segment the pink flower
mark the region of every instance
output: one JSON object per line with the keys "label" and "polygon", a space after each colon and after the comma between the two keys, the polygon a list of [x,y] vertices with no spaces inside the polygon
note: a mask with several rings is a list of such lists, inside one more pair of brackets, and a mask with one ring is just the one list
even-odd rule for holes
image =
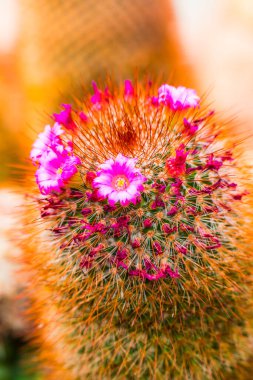
{"label": "pink flower", "polygon": [[133,85],[131,81],[132,80],[125,80],[124,95],[125,99],[128,100],[129,100],[135,96],[135,93]]}
{"label": "pink flower", "polygon": [[151,228],[153,224],[151,219],[148,218],[144,220],[143,223],[144,228]]}
{"label": "pink flower", "polygon": [[62,153],[51,150],[47,151],[49,152],[45,152],[41,158],[41,164],[39,168],[36,172],[36,180],[40,190],[42,194],[47,195],[53,191],[60,192],[65,183],[74,175],[77,171],[76,165],[80,165],[80,159],[74,155],[70,155],[66,149]]}
{"label": "pink flower", "polygon": [[65,109],[58,114],[56,113],[53,114],[53,118],[55,121],[56,122],[64,126],[66,129],[71,130],[75,130],[76,126],[72,118],[71,112],[72,114],[72,108],[70,104],[62,104],[62,108]]}
{"label": "pink flower", "polygon": [[163,208],[165,207],[165,205],[162,199],[161,199],[157,196],[155,200],[151,203],[151,209],[153,210],[160,207]]}
{"label": "pink flower", "polygon": [[85,123],[87,123],[89,121],[89,117],[82,111],[80,113],[79,111],[79,116],[81,121]]}
{"label": "pink flower", "polygon": [[159,242],[158,241],[154,241],[153,244],[153,248],[154,250],[156,255],[158,255],[162,254],[162,248]]}
{"label": "pink flower", "polygon": [[104,91],[100,90],[97,85],[95,81],[92,81],[93,91],[94,89],[94,95],[92,95],[90,99],[96,109],[100,110],[103,102],[108,102],[111,97],[111,95],[109,92],[108,88],[106,87]]}
{"label": "pink flower", "polygon": [[53,127],[49,125],[47,125],[42,133],[40,133],[37,139],[33,145],[33,147],[30,154],[30,157],[34,163],[36,162],[40,162],[41,156],[50,149],[61,150],[61,140],[59,136],[64,132],[59,124],[55,123]]}
{"label": "pink flower", "polygon": [[248,191],[244,191],[244,192],[237,194],[233,195],[233,199],[236,200],[242,200],[242,196],[243,197],[250,194]]}
{"label": "pink flower", "polygon": [[115,160],[111,159],[107,160],[104,164],[100,165],[100,170],[93,182],[93,187],[98,189],[98,195],[105,199],[108,198],[109,205],[113,205],[119,201],[122,206],[126,206],[132,203],[136,204],[137,199],[140,195],[140,192],[144,190],[143,183],[146,179],[135,166],[137,159],[124,157],[122,154],[118,154]]}
{"label": "pink flower", "polygon": [[176,206],[172,206],[171,208],[167,213],[168,216],[172,216],[176,215],[177,211],[178,213],[178,208]]}
{"label": "pink flower", "polygon": [[153,107],[158,107],[159,106],[159,102],[158,97],[153,96],[149,98],[151,105],[155,106]]}
{"label": "pink flower", "polygon": [[91,101],[94,105],[102,103],[103,93],[99,88],[98,90],[98,87],[95,81],[92,81],[92,86],[94,91],[94,95],[92,95],[90,101],[91,99]]}
{"label": "pink flower", "polygon": [[177,227],[176,226],[172,227],[170,227],[170,225],[165,223],[165,224],[162,225],[162,231],[166,234],[170,234],[177,231]]}
{"label": "pink flower", "polygon": [[169,158],[166,163],[166,167],[168,172],[172,177],[176,177],[181,175],[185,173],[186,169],[186,159],[189,152],[184,151],[184,146],[180,146],[180,148],[176,150],[176,157],[174,158]]}
{"label": "pink flower", "polygon": [[86,208],[88,207],[84,208],[81,210],[82,215],[86,216],[92,213],[92,209],[90,208]]}
{"label": "pink flower", "polygon": [[167,84],[163,84],[158,90],[158,100],[159,104],[163,104],[168,106],[172,109],[175,110],[181,110],[189,108],[198,106],[200,99],[197,95],[195,90],[191,89],[188,89],[182,86],[176,87]]}
{"label": "pink flower", "polygon": [[208,158],[208,160],[206,164],[205,168],[211,170],[215,170],[217,171],[222,167],[223,163],[223,162],[216,159],[214,159],[214,157],[213,153],[211,153]]}
{"label": "pink flower", "polygon": [[192,122],[192,123],[185,118],[183,119],[184,127],[184,132],[188,134],[190,136],[194,135],[198,130],[198,123],[196,123]]}
{"label": "pink flower", "polygon": [[86,175],[86,182],[88,186],[89,184],[89,187],[92,186],[93,181],[96,177],[96,173],[94,172],[87,172]]}
{"label": "pink flower", "polygon": [[221,156],[221,158],[223,162],[226,161],[233,161],[233,159],[232,152],[228,151],[226,151],[224,155]]}

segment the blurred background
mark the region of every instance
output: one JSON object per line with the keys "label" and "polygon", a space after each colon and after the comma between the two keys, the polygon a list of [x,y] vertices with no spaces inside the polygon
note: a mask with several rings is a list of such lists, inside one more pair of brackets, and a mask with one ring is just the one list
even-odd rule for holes
{"label": "blurred background", "polygon": [[23,169],[27,166],[30,147],[36,135],[49,120],[48,114],[58,111],[60,104],[82,95],[86,87],[90,91],[91,79],[102,81],[108,75],[118,80],[144,75],[157,76],[166,79],[171,78],[178,84],[196,88],[199,94],[208,93],[216,108],[238,118],[237,127],[249,136],[245,144],[249,160],[253,160],[252,149],[253,89],[253,0],[82,0],[0,0],[0,209],[0,380],[40,379],[29,374],[25,364],[29,351],[25,338],[32,327],[22,317],[26,302],[22,293],[22,283],[17,275],[19,250],[13,242],[18,221],[18,212],[24,202],[20,186],[23,176]]}

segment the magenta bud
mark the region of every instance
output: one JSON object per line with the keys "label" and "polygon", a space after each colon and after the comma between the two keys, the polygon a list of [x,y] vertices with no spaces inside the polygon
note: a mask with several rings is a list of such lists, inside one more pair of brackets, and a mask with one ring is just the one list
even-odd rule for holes
{"label": "magenta bud", "polygon": [[81,212],[83,216],[86,216],[92,213],[92,209],[90,208],[83,208]]}
{"label": "magenta bud", "polygon": [[151,228],[152,226],[152,220],[148,218],[149,219],[145,219],[143,222],[144,228]]}

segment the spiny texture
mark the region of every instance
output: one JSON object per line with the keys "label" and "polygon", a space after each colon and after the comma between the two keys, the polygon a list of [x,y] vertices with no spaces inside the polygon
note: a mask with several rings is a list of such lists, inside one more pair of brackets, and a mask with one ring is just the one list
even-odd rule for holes
{"label": "spiny texture", "polygon": [[[193,380],[239,378],[238,368],[247,358],[250,345],[251,322],[252,242],[250,231],[252,223],[250,184],[248,180],[249,166],[245,166],[238,145],[228,139],[225,122],[219,121],[214,112],[204,106],[194,90],[166,85],[158,87],[149,83],[143,85],[125,81],[125,88],[100,90],[93,82],[94,94],[75,107],[64,105],[62,111],[53,115],[55,125],[40,135],[33,148],[31,157],[37,167],[36,178],[42,196],[36,195],[36,210],[41,213],[34,234],[30,234],[30,246],[25,248],[25,256],[31,284],[32,314],[39,326],[35,339],[40,347],[40,359],[46,370],[46,378],[81,379],[186,379]],[[64,157],[49,167],[48,163],[53,155]],[[47,176],[40,176],[41,171],[47,171]]]}

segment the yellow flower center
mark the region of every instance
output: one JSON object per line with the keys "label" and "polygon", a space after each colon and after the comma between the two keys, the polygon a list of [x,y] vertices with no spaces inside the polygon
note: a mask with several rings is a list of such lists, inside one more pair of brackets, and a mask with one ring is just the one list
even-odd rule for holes
{"label": "yellow flower center", "polygon": [[127,178],[124,176],[117,176],[113,181],[113,187],[118,191],[124,190],[125,189],[129,186],[129,182]]}
{"label": "yellow flower center", "polygon": [[62,168],[58,168],[57,170],[57,174],[60,175],[62,174],[63,170]]}

